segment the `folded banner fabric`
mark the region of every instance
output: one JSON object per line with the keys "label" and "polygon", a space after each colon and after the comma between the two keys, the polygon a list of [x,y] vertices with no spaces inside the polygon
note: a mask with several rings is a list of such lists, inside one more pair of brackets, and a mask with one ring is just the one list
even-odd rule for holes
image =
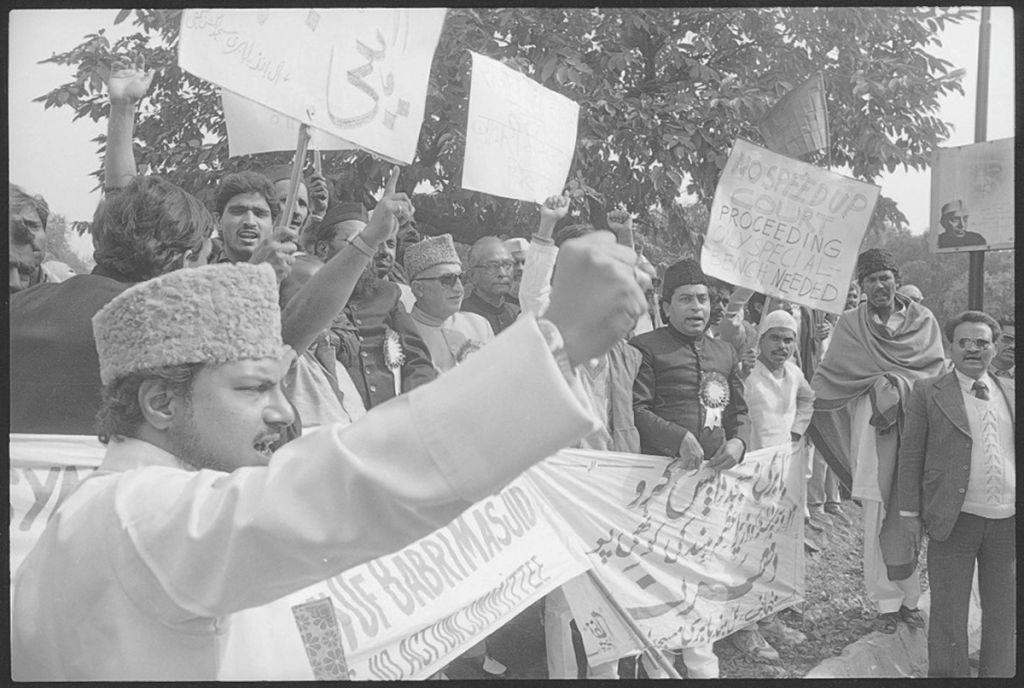
{"label": "folded banner fabric", "polygon": [[777,153],[796,158],[808,153],[828,147],[829,139],[824,80],[822,72],[817,72],[797,87],[787,92],[765,116],[758,126],[767,148]]}

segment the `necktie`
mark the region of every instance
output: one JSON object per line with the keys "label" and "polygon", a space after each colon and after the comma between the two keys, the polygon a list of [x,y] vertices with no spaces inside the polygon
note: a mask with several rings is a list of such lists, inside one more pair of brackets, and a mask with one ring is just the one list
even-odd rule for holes
{"label": "necktie", "polygon": [[986,401],[990,399],[987,385],[980,381],[976,381],[972,386],[972,390],[977,398],[981,399]]}

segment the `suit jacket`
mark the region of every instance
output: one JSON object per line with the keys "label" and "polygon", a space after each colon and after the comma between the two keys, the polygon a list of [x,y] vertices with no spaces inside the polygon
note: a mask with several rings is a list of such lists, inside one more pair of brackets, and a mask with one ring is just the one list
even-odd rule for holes
{"label": "suit jacket", "polygon": [[92,315],[133,284],[110,278],[97,269],[93,274],[74,276],[61,283],[42,283],[12,295],[10,305],[10,431],[21,433],[73,434],[92,435],[95,431],[97,413],[101,405],[101,384],[98,359],[91,321]]}
{"label": "suit jacket", "polygon": [[[955,371],[937,377],[921,380],[915,384],[909,401],[898,461],[899,510],[920,512],[927,534],[940,542],[948,537],[962,508],[968,483],[973,442],[971,436],[962,392]],[[1014,379],[991,377],[993,382],[1008,403],[1011,415],[1015,417]]]}

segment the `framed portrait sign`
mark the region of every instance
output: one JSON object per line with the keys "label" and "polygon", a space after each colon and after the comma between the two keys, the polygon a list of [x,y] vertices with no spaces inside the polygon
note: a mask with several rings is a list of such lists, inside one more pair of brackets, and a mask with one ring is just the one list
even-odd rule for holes
{"label": "framed portrait sign", "polygon": [[938,148],[932,162],[930,245],[935,252],[957,252],[979,250],[1010,249],[1014,248],[1014,137],[951,148]]}

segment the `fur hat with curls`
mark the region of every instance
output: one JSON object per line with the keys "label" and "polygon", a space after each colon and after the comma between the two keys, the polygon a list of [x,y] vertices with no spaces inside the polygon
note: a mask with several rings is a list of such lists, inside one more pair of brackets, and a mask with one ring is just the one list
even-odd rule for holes
{"label": "fur hat with curls", "polygon": [[211,265],[177,270],[135,285],[116,297],[91,318],[100,365],[101,382],[107,385],[131,373],[164,366],[197,363],[217,364],[246,359],[279,358],[287,351],[282,341],[277,279],[273,269],[265,264],[236,263]]}

